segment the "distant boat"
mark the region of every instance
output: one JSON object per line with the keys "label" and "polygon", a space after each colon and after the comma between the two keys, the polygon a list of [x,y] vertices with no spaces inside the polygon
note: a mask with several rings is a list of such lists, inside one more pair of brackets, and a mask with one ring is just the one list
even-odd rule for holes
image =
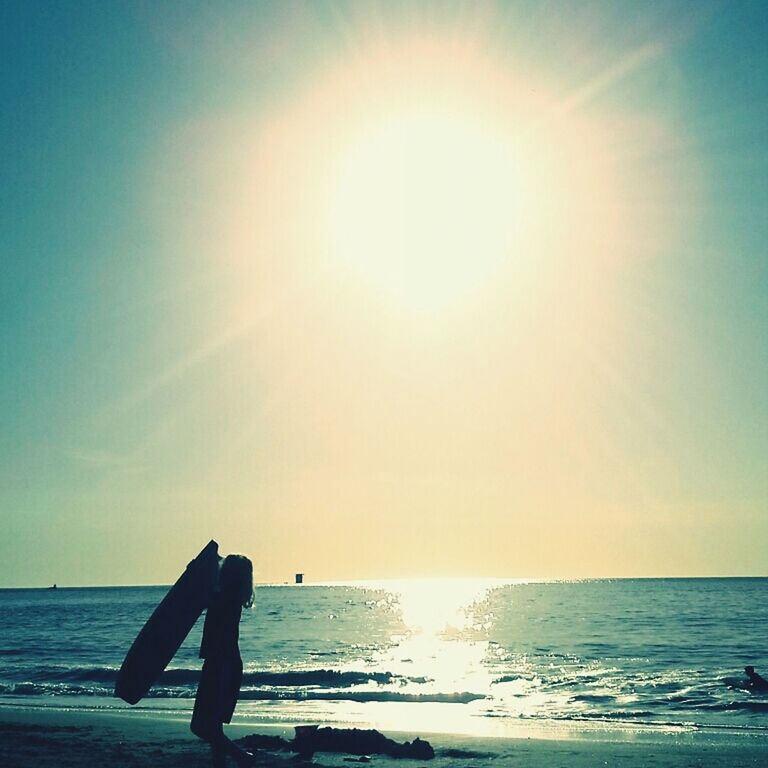
{"label": "distant boat", "polygon": [[302,573],[296,573],[295,576],[295,584],[299,585],[303,584],[303,580],[304,574]]}
{"label": "distant boat", "polygon": [[48,587],[49,591],[51,589],[57,589],[57,585],[55,582],[52,586]]}

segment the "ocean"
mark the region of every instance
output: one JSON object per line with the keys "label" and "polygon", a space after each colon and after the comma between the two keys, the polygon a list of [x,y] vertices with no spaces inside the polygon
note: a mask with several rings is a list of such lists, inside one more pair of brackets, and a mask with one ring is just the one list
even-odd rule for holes
{"label": "ocean", "polygon": [[[412,580],[347,584],[258,586],[254,608],[243,613],[240,647],[246,670],[235,720],[274,723],[356,724],[390,730],[503,735],[510,725],[536,724],[630,728],[711,728],[768,731],[768,696],[745,689],[743,667],[749,663],[768,676],[768,578],[711,579],[637,579],[565,581]],[[96,709],[131,709],[112,694],[117,670],[135,636],[168,587],[0,589],[0,704]],[[149,696],[133,709],[164,710],[186,717],[190,714],[201,662],[197,656],[202,628],[201,618]]]}

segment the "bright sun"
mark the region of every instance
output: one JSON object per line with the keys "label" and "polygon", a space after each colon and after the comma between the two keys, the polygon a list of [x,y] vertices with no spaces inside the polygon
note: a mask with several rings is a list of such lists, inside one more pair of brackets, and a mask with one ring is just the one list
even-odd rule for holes
{"label": "bright sun", "polygon": [[449,303],[489,278],[504,261],[513,257],[525,206],[526,169],[512,137],[495,132],[480,120],[455,112],[432,111],[397,114],[365,131],[341,159],[337,185],[330,212],[331,237],[337,255],[375,287],[417,310],[432,310]]}
{"label": "bright sun", "polygon": [[[521,77],[522,69],[470,49],[457,52],[447,41],[417,37],[398,46],[376,45],[319,73],[267,123],[255,125],[232,155],[249,157],[234,193],[223,202],[223,215],[235,221],[230,242],[216,243],[217,251],[232,253],[244,270],[254,269],[260,285],[266,284],[264,266],[281,276],[301,262],[315,292],[320,280],[339,295],[365,300],[380,298],[409,315],[460,312],[515,289],[516,303],[534,294],[532,285],[557,287],[576,280],[598,291],[593,266],[623,258],[637,237],[631,201],[652,199],[641,183],[625,188],[624,148],[635,144],[613,125],[537,81]],[[253,304],[249,280],[242,279],[247,314]]]}

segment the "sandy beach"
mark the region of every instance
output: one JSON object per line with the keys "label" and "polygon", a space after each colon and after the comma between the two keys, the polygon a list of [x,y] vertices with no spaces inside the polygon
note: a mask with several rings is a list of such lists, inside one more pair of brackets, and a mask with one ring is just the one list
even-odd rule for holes
{"label": "sandy beach", "polygon": [[[419,737],[428,739],[435,749],[436,757],[430,764],[436,768],[443,766],[525,766],[529,768],[585,768],[595,766],[694,768],[742,768],[765,765],[768,750],[764,736],[691,731],[671,733],[661,731],[643,734],[607,730],[592,732],[561,734],[556,738],[485,738],[438,734],[387,734],[399,739]],[[189,733],[188,723],[180,719],[139,712],[112,713],[3,706],[0,710],[0,764],[6,768],[66,768],[84,766],[103,768],[118,766],[165,766],[169,768],[201,768],[210,764],[206,747]],[[234,739],[254,732],[292,736],[292,729],[250,724],[231,725],[227,730]],[[311,763],[318,766],[342,766],[357,762],[357,757],[319,752]],[[257,753],[259,763],[265,766],[296,764],[292,754]],[[399,760],[373,755],[371,763],[389,767],[422,765],[423,761]]]}

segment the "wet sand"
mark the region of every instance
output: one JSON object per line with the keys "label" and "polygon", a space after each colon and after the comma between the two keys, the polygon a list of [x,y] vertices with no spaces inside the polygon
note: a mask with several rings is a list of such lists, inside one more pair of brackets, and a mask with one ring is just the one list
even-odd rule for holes
{"label": "wet sand", "polygon": [[[438,734],[387,734],[399,740],[419,736],[428,740],[435,749],[436,757],[433,761],[399,760],[373,755],[370,764],[390,768],[413,768],[417,766],[476,768],[482,766],[532,768],[586,768],[619,766],[625,768],[743,768],[765,766],[768,762],[768,739],[762,734],[703,733],[699,732],[611,735],[610,730],[577,737],[541,738],[485,738]],[[160,714],[143,712],[114,713],[1,706],[0,711],[0,766],[7,768],[103,768],[154,766],[168,768],[203,768],[210,765],[207,747],[188,732],[188,722]],[[292,736],[292,729],[248,724],[228,726],[229,736],[236,738],[255,732]],[[255,754],[259,765],[285,767],[310,764],[296,761],[291,753],[261,753]],[[357,759],[349,755],[318,753],[311,764],[318,766],[351,766]]]}

